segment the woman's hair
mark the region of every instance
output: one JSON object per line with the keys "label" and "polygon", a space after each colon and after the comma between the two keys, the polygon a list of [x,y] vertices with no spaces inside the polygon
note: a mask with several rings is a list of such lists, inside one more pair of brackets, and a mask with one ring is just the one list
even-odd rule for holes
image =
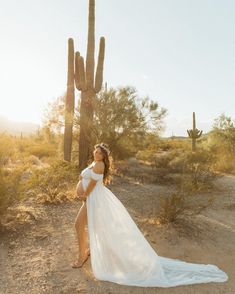
{"label": "woman's hair", "polygon": [[96,148],[100,148],[101,151],[103,155],[103,161],[105,165],[104,173],[103,182],[105,185],[110,183],[112,178],[111,176],[111,172],[113,168],[112,164],[113,162],[112,155],[111,157],[110,152],[108,144],[102,142],[100,143],[94,145],[95,150]]}

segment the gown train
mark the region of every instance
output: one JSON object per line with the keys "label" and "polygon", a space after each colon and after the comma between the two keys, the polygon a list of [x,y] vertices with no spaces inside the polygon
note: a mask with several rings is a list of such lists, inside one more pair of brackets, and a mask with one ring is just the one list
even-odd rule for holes
{"label": "gown train", "polygon": [[176,259],[159,256],[149,243],[137,226],[125,207],[112,191],[107,188],[103,183],[103,174],[95,173],[91,168],[87,167],[81,172],[83,188],[86,188],[91,177],[97,181],[96,185],[91,192],[86,200],[87,206],[88,230],[92,271],[96,279],[125,285],[147,287],[171,287],[181,285],[215,282],[224,282],[228,280],[228,275],[215,265],[191,263]]}

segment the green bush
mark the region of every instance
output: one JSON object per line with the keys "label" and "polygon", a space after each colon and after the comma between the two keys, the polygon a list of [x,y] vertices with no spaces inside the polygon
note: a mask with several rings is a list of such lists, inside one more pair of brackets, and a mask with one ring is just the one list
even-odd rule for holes
{"label": "green bush", "polygon": [[214,122],[212,131],[208,135],[207,142],[204,143],[210,152],[214,154],[216,158],[216,162],[214,164],[214,168],[219,171],[226,172],[235,172],[235,122],[232,118],[227,116],[223,113],[215,119]]}
{"label": "green bush", "polygon": [[226,153],[222,154],[217,154],[217,158],[215,163],[214,164],[214,168],[215,170],[227,173],[235,173],[235,155],[233,154],[229,154]]}
{"label": "green bush", "polygon": [[78,179],[78,168],[75,164],[62,160],[56,160],[51,162],[51,166],[36,170],[34,172],[27,182],[28,189],[31,189],[38,198],[46,200],[43,202],[56,202],[58,197],[61,193],[65,193],[69,188],[69,184],[74,184]]}
{"label": "green bush", "polygon": [[181,174],[180,182],[184,182],[185,186],[188,186],[189,190],[192,189],[199,190],[205,188],[209,188],[212,184],[216,176],[214,169],[214,164],[216,160],[215,155],[208,150],[198,148],[196,152],[187,151],[183,152],[177,152],[172,160],[167,165],[169,172],[175,172]]}

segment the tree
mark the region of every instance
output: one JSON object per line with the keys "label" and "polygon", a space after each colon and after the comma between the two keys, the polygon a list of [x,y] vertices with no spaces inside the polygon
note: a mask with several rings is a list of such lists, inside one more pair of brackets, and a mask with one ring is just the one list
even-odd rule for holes
{"label": "tree", "polygon": [[[167,113],[166,108],[160,108],[159,104],[148,97],[139,97],[136,88],[129,86],[122,86],[115,88],[102,88],[97,97],[94,107],[94,120],[93,127],[89,134],[91,138],[91,145],[103,141],[108,143],[113,153],[113,157],[117,158],[135,155],[138,151],[148,147],[150,140],[154,141],[154,138],[158,138],[160,133],[164,126],[163,119]],[[60,135],[64,124],[64,118],[63,114],[64,108],[64,94],[53,102],[48,104],[48,108],[45,112],[44,124],[48,126]],[[73,131],[73,140],[77,142],[80,132],[80,124],[81,120],[80,111],[80,102],[75,109]],[[79,102],[80,97],[77,98]]]}
{"label": "tree", "polygon": [[159,104],[150,99],[148,96],[143,98],[138,96],[136,89],[130,86],[120,87],[107,89],[103,89],[97,96],[94,115],[94,127],[92,130],[92,136],[98,141],[103,141],[108,143],[110,147],[117,156],[124,147],[123,153],[128,150],[134,153],[143,146],[144,140],[146,133],[151,133],[157,136],[164,126],[162,120],[167,111],[165,108],[159,108]]}
{"label": "tree", "polygon": [[222,113],[219,117],[215,119],[213,124],[213,128],[209,135],[209,140],[211,145],[213,145],[218,149],[220,149],[231,154],[235,155],[235,123],[232,119],[232,118],[225,115],[225,113]]}
{"label": "tree", "polygon": [[51,131],[58,134],[62,134],[65,123],[64,122],[65,118],[64,117],[65,101],[66,93],[64,93],[64,94],[58,97],[53,101],[48,103],[47,107],[44,109],[43,120],[43,127],[49,127]]}

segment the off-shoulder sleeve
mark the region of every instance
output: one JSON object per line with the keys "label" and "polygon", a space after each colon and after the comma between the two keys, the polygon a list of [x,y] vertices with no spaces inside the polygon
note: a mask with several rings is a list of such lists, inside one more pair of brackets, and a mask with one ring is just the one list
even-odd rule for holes
{"label": "off-shoulder sleeve", "polygon": [[99,174],[93,171],[93,169],[91,169],[91,178],[97,181],[103,178],[103,174]]}

